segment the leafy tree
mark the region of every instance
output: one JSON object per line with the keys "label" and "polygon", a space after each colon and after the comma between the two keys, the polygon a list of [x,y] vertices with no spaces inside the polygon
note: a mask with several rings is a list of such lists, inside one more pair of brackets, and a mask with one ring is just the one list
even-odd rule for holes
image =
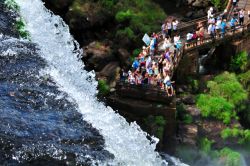
{"label": "leafy tree", "polygon": [[231,61],[231,68],[232,70],[237,72],[244,71],[246,70],[249,65],[248,54],[246,51],[243,51],[233,57]]}
{"label": "leafy tree", "polygon": [[224,73],[215,77],[213,81],[209,81],[207,85],[210,91],[208,92],[213,96],[220,96],[224,98],[228,101],[234,105],[242,104],[240,103],[247,99],[247,93],[244,89],[243,87],[237,79],[236,75],[234,73],[224,72]]}
{"label": "leafy tree", "polygon": [[207,88],[208,86],[209,90],[208,94],[202,94],[197,97],[197,105],[201,110],[201,115],[204,117],[212,117],[221,120],[226,124],[230,123],[232,118],[234,118],[238,119],[236,110],[238,111],[243,110],[243,109],[245,105],[244,101],[247,99],[247,92],[243,89],[242,85],[238,82],[236,75],[232,73],[225,72],[217,76],[211,81],[210,80],[207,84]]}
{"label": "leafy tree", "polygon": [[219,159],[219,163],[224,166],[238,166],[242,165],[241,157],[240,153],[239,153],[228,148],[223,148],[223,149],[219,151],[218,155]]}
{"label": "leafy tree", "polygon": [[201,115],[204,117],[213,117],[217,119],[221,120],[225,123],[228,124],[230,123],[232,118],[236,118],[236,113],[232,110],[234,109],[234,105],[226,101],[227,100],[221,97],[215,97],[208,95],[202,94],[198,96],[197,103],[198,108],[202,109],[201,110]]}

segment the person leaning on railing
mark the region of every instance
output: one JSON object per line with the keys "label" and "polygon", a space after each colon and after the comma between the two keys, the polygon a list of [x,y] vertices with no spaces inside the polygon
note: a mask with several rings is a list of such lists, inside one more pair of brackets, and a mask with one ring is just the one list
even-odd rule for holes
{"label": "person leaning on railing", "polygon": [[227,22],[226,24],[226,19],[223,19],[220,26],[221,36],[221,38],[224,38],[226,32]]}

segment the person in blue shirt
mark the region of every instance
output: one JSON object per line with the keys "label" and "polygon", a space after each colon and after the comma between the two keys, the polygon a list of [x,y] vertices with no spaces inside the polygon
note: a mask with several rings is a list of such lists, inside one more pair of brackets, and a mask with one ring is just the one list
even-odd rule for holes
{"label": "person in blue shirt", "polygon": [[136,58],[133,63],[132,66],[135,71],[139,66],[139,62],[137,58]]}
{"label": "person in blue shirt", "polygon": [[233,33],[235,30],[235,26],[237,21],[238,22],[236,18],[235,17],[232,17],[231,21],[230,19],[230,26],[232,30]]}
{"label": "person in blue shirt", "polygon": [[225,34],[226,30],[226,26],[227,26],[225,18],[221,23],[221,38],[223,38]]}

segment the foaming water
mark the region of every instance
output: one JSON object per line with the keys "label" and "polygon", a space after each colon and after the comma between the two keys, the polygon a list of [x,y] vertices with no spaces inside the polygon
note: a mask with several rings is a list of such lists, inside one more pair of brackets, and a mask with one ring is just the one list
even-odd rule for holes
{"label": "foaming water", "polygon": [[105,149],[112,153],[115,157],[114,161],[106,161],[110,164],[118,165],[141,165],[145,166],[150,165],[167,165],[155,150],[158,139],[153,138],[154,142],[151,142],[146,138],[147,134],[141,130],[137,124],[133,123],[129,125],[124,118],[102,103],[98,101],[96,97],[97,90],[97,83],[94,79],[95,75],[93,71],[89,73],[83,69],[84,65],[80,59],[82,52],[77,42],[72,37],[69,32],[69,28],[60,17],[54,15],[46,9],[40,0],[16,0],[21,9],[21,15],[25,20],[27,25],[27,29],[30,33],[32,42],[37,43],[40,49],[40,54],[46,61],[49,67],[41,73],[49,74],[55,81],[62,91],[66,92],[78,106],[78,111],[83,114],[83,119],[91,123],[94,128],[98,129],[105,140]]}

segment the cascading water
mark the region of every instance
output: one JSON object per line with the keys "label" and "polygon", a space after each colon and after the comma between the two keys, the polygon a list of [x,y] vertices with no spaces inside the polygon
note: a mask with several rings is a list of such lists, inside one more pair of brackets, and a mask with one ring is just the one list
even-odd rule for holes
{"label": "cascading water", "polygon": [[114,160],[110,161],[102,162],[103,164],[126,165],[140,165],[144,166],[149,165],[167,165],[167,163],[163,160],[155,150],[157,139],[153,138],[154,142],[151,142],[146,138],[147,134],[140,129],[136,123],[128,124],[125,119],[112,110],[110,107],[106,107],[103,103],[99,102],[96,97],[97,90],[97,83],[94,79],[94,72],[88,72],[82,69],[84,66],[80,59],[82,51],[79,47],[78,43],[73,39],[69,32],[69,28],[60,17],[54,15],[44,7],[42,2],[39,0],[16,0],[16,1],[20,7],[21,16],[25,19],[26,25],[31,37],[32,42],[37,43],[40,50],[39,55],[43,57],[47,64],[46,68],[39,73],[42,75],[50,75],[59,87],[59,90],[66,92],[77,106],[78,111],[83,115],[83,119],[90,123],[95,128],[99,130],[100,134],[104,137],[106,150],[115,155]]}

